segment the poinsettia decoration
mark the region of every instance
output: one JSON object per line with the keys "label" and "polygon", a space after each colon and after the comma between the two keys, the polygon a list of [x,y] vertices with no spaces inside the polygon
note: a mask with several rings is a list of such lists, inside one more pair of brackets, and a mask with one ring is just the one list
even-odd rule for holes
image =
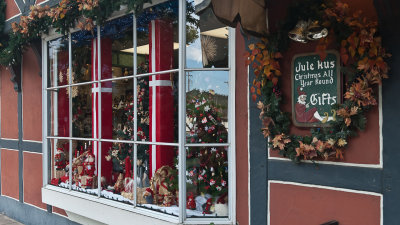
{"label": "poinsettia decoration", "polygon": [[[297,162],[303,159],[343,159],[345,150],[351,136],[355,136],[359,130],[364,130],[366,125],[365,113],[373,107],[377,105],[376,88],[388,75],[389,68],[385,60],[390,56],[382,46],[381,39],[378,35],[377,22],[371,21],[364,17],[360,11],[351,14],[348,4],[333,0],[317,1],[311,0],[304,4],[298,4],[289,8],[287,17],[280,28],[275,32],[261,39],[260,43],[253,43],[248,46],[248,50],[245,54],[245,63],[253,69],[255,77],[250,89],[253,101],[259,100],[256,106],[261,110],[260,116],[263,126],[261,130],[264,136],[269,139],[271,149],[279,151],[280,154]],[[279,62],[283,53],[287,48],[289,40],[287,36],[289,29],[293,28],[298,20],[309,20],[321,21],[322,26],[329,30],[329,36],[319,39],[315,50],[323,61],[327,55],[326,50],[335,41],[339,51],[342,64],[342,72],[346,77],[346,89],[344,93],[344,103],[333,105],[332,109],[337,111],[336,119],[328,122],[330,126],[321,128],[311,129],[311,136],[301,136],[289,134],[291,124],[290,113],[281,111],[280,107],[283,97],[281,92],[279,79],[282,75]],[[303,18],[310,15],[314,18]],[[303,12],[309,12],[305,16]]]}

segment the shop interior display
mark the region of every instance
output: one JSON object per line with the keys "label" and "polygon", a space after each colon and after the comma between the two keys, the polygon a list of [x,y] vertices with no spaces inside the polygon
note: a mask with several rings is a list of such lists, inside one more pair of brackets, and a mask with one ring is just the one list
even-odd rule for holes
{"label": "shop interior display", "polygon": [[[128,142],[135,140],[134,129],[138,128],[136,141],[178,143],[178,77],[173,72],[159,75],[138,77],[134,91],[134,78],[130,78],[101,82],[101,99],[99,100],[97,84],[74,86],[67,90],[65,96],[57,94],[57,103],[52,110],[61,111],[68,107],[68,97],[72,97],[72,136],[82,138],[96,138],[97,126],[102,127],[102,142],[93,141],[56,139],[51,142],[53,149],[53,166],[51,184],[66,188],[70,187],[74,190],[129,204],[134,204],[134,187],[136,182],[136,202],[138,206],[174,215],[179,215],[178,165],[178,147],[137,143],[136,163],[134,153],[135,145]],[[205,216],[228,217],[228,147],[215,147],[189,147],[185,148],[187,161],[186,176],[187,194],[186,205],[188,217],[201,217]],[[137,74],[141,74],[178,67],[178,50],[175,46],[178,42],[177,3],[171,1],[148,10],[137,18]],[[186,93],[186,143],[228,143],[227,120],[228,96],[216,93],[212,89],[202,90],[194,88]],[[132,28],[132,14],[108,22],[101,30],[101,45],[102,79],[119,78],[134,75]],[[98,57],[95,49],[96,39],[91,32],[81,31],[72,35],[73,70],[71,83],[85,82],[97,79],[97,69],[93,64],[93,58]],[[223,67],[228,55],[224,52],[215,53],[216,47],[209,46],[221,42],[226,49],[227,37],[219,38],[200,34],[201,25],[193,23],[187,37],[189,43],[199,39],[203,55],[202,66],[209,67],[218,65]],[[68,48],[62,47],[54,54],[59,54],[50,65],[58,63],[59,76],[58,85],[64,85],[69,83],[68,65],[60,59],[62,54],[66,54]],[[58,130],[64,129],[60,136],[68,136],[68,118],[59,118]],[[153,79],[162,80],[170,85],[155,88]],[[101,121],[96,120],[99,112],[95,107],[98,101],[102,104]],[[151,32],[162,32],[160,39],[153,43],[154,37]],[[151,105],[155,98],[159,102],[158,111],[154,111]],[[152,54],[163,55],[161,59],[152,62]],[[134,112],[134,95],[136,91],[137,119]],[[154,154],[161,154],[158,159],[155,166]],[[157,130],[152,131],[152,123],[157,123]],[[72,162],[69,161],[69,149],[72,149]],[[155,54],[150,47],[151,43],[155,45]],[[99,162],[101,162],[101,177],[99,177]],[[211,17],[208,10],[203,16]],[[164,44],[159,47],[158,42]]]}

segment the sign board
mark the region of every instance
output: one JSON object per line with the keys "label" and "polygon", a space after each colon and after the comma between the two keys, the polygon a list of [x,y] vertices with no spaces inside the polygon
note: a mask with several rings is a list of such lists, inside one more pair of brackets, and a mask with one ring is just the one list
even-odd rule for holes
{"label": "sign board", "polygon": [[340,94],[341,87],[340,74],[339,54],[334,51],[327,51],[327,58],[323,61],[321,60],[319,55],[314,53],[294,55],[292,62],[292,116],[293,122],[296,126],[305,127],[316,127],[327,126],[326,122],[336,119],[336,112],[331,107],[332,105],[340,103],[341,99]]}

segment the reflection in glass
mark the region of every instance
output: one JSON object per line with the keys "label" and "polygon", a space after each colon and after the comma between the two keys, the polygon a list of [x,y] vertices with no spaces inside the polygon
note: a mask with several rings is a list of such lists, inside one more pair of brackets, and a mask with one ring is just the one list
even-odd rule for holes
{"label": "reflection in glass", "polygon": [[187,72],[186,77],[186,85],[187,89],[186,94],[186,139],[187,143],[227,143],[228,133],[228,72],[224,71],[204,72],[197,71],[199,72]]}
{"label": "reflection in glass", "polygon": [[[101,124],[102,128],[102,139],[133,140],[133,110],[133,79],[122,79],[118,80],[101,82],[102,90],[102,120]],[[101,38],[102,52],[101,56],[102,70],[102,79],[118,78],[133,75],[133,53],[126,52],[123,50],[133,48],[133,15],[130,14],[107,22],[101,29]]]}
{"label": "reflection in glass", "polygon": [[68,182],[68,176],[69,154],[69,140],[61,139],[49,139],[48,143],[50,151],[49,157],[50,156],[51,169],[49,174],[50,178],[50,184],[56,186],[60,186],[65,188],[69,188],[67,184]]}
{"label": "reflection in glass", "polygon": [[[92,74],[93,68],[92,57],[95,51],[92,47],[96,40],[94,35],[97,32],[96,29],[92,32],[86,31],[79,31],[71,34],[72,60],[72,78],[71,83],[76,83],[87,82],[92,80]],[[70,79],[67,76],[66,79]]]}
{"label": "reflection in glass", "polygon": [[102,120],[101,124],[102,128],[102,139],[127,140],[133,140],[134,123],[133,114],[134,109],[133,106],[133,79],[127,79],[125,80],[121,80],[109,81],[112,85],[112,90],[108,92],[102,92]]}
{"label": "reflection in glass", "polygon": [[[178,27],[178,7],[179,5],[177,0],[171,0],[145,9],[142,13],[137,16],[137,36],[138,40],[137,45],[137,64],[139,67],[137,73],[139,74],[174,69],[178,68],[178,50],[179,46]],[[125,52],[133,52],[133,49],[126,49]]]}
{"label": "reflection in glass", "polygon": [[68,88],[62,88],[55,90],[47,90],[48,100],[48,105],[49,119],[48,123],[50,127],[48,135],[50,136],[65,137],[69,137],[69,105]]}
{"label": "reflection in glass", "polygon": [[195,147],[186,149],[186,183],[187,191],[186,208],[187,217],[201,217],[205,216],[218,217],[228,217],[228,166],[227,147]]}
{"label": "reflection in glass", "polygon": [[102,162],[102,166],[101,191],[101,197],[129,204],[133,204],[133,191],[134,187],[133,172],[133,144],[117,142],[102,142],[102,148],[105,156]]}
{"label": "reflection in glass", "polygon": [[67,95],[71,95],[72,99],[72,137],[89,138],[93,137],[92,131],[93,127],[93,123],[92,119],[93,115],[96,119],[98,115],[95,114],[92,109],[93,108],[92,89],[92,84],[87,85],[71,86],[71,94],[67,88]]}
{"label": "reflection in glass", "polygon": [[[137,177],[137,206],[176,216],[179,216],[178,198],[179,194],[178,185],[178,158],[177,160],[178,151],[178,147],[166,146],[138,145]],[[153,155],[149,153],[154,146],[157,150]],[[164,150],[170,153],[168,155],[163,153]]]}
{"label": "reflection in glass", "polygon": [[214,14],[211,7],[208,7],[204,9],[200,9],[200,4],[196,4],[196,1],[188,0],[187,3],[187,16],[186,45],[187,43],[186,52],[186,68],[228,68],[228,27],[220,22],[218,20]]}
{"label": "reflection in glass", "polygon": [[[52,152],[51,150],[52,159],[51,161],[52,167],[50,184],[53,185],[65,188],[69,188],[70,181],[72,181],[71,186],[72,190],[88,193],[96,196],[98,192],[97,185],[97,173],[96,164],[97,166],[96,157],[96,152],[93,153],[92,142],[88,141],[82,141],[72,140],[72,163],[69,162],[69,157],[70,141],[62,139],[52,139],[50,141]],[[72,178],[69,177],[69,173],[71,170]]]}
{"label": "reflection in glass", "polygon": [[98,177],[97,174],[97,153],[93,149],[93,145],[96,146],[98,142],[84,141],[80,141],[72,140],[72,162],[71,166],[72,174],[72,190],[88,193],[94,195],[98,195],[97,182]]}
{"label": "reflection in glass", "polygon": [[48,87],[52,87],[64,85],[68,84],[67,79],[64,79],[68,76],[69,70],[69,64],[68,45],[68,41],[67,37],[62,37],[48,42],[48,59],[47,63],[48,67]]}
{"label": "reflection in glass", "polygon": [[137,95],[138,99],[137,103],[138,121],[138,125],[137,129],[138,135],[137,140],[144,141],[174,143],[178,142],[178,73],[167,73],[165,74],[155,75],[147,77],[141,77],[137,79]]}

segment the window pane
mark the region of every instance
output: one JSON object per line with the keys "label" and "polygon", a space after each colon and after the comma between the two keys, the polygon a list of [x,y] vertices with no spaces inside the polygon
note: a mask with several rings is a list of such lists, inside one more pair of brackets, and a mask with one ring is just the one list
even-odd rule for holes
{"label": "window pane", "polygon": [[101,173],[102,177],[101,184],[101,197],[129,204],[133,204],[133,191],[134,187],[133,172],[133,153],[134,151],[133,144],[114,142],[102,142],[102,152],[103,152]]}
{"label": "window pane", "polygon": [[[177,0],[171,0],[145,9],[143,13],[139,14],[137,17],[137,65],[139,65],[138,74],[174,69],[178,68],[178,50],[179,46],[178,25],[178,7],[179,5]],[[133,52],[133,49],[129,50],[125,52]]]}
{"label": "window pane", "polygon": [[74,190],[94,195],[98,195],[97,182],[98,177],[97,174],[97,156],[98,154],[96,150],[97,142],[87,141],[78,141],[74,140],[72,143],[72,148],[73,150],[72,155],[73,159],[71,167],[72,169],[72,190]]}
{"label": "window pane", "polygon": [[134,140],[134,134],[133,133],[134,129],[133,110],[134,112],[133,103],[133,79],[131,79],[102,82],[102,119],[101,123],[102,129],[102,139]]}
{"label": "window pane", "polygon": [[72,95],[72,136],[75,137],[88,138],[97,137],[96,134],[92,133],[94,120],[97,122],[98,114],[92,110],[94,106],[93,103],[97,102],[97,98],[95,99],[92,98],[92,92],[97,90],[96,88],[92,88],[92,84],[87,85],[73,86],[71,88],[71,94],[67,88],[67,95]]}
{"label": "window pane", "polygon": [[228,139],[228,96],[229,90],[228,77],[229,73],[225,71],[204,72],[196,71],[194,72],[186,72],[186,138],[187,143],[227,143]]}
{"label": "window pane", "polygon": [[94,35],[97,33],[96,28],[93,32],[83,31],[76,32],[71,34],[72,54],[72,66],[73,70],[72,75],[72,79],[71,83],[76,83],[87,82],[92,80],[92,71],[94,70],[93,66],[93,61],[96,53],[94,48],[91,46],[96,43]]}
{"label": "window pane", "polygon": [[211,7],[206,7],[208,8],[200,10],[200,4],[196,4],[197,1],[189,0],[187,2],[186,46],[186,68],[228,68],[228,27],[217,20],[213,12]]}
{"label": "window pane", "polygon": [[187,159],[186,164],[186,172],[187,200],[186,198],[187,217],[202,217],[206,216],[211,217],[228,217],[228,166],[227,147],[195,147],[195,148],[186,148]]}
{"label": "window pane", "polygon": [[48,135],[50,136],[65,137],[69,137],[69,105],[68,88],[59,88],[61,89],[51,90],[47,90],[48,102],[48,127]]}
{"label": "window pane", "polygon": [[133,75],[133,51],[131,50],[133,47],[133,16],[134,15],[130,14],[125,16],[109,21],[101,28],[101,57],[102,75],[102,79],[106,79],[124,76]]}
{"label": "window pane", "polygon": [[62,37],[48,42],[48,59],[47,63],[48,67],[48,87],[60,86],[68,84],[67,78],[69,71],[69,62],[68,45],[68,41],[67,37]]}
{"label": "window pane", "polygon": [[176,216],[179,216],[178,198],[179,194],[178,189],[178,171],[177,166],[178,162],[177,158],[178,148],[171,146],[141,145],[138,145],[137,178],[138,185],[137,188],[137,206]]}
{"label": "window pane", "polygon": [[138,135],[137,140],[142,141],[174,143],[178,142],[178,82],[178,73],[166,73],[168,74],[155,75],[148,77],[142,77],[137,79],[137,94],[138,100],[137,104],[138,120],[138,124],[137,131]]}
{"label": "window pane", "polygon": [[[101,124],[102,128],[102,139],[133,140],[133,79],[127,79],[102,82],[102,120]],[[101,38],[102,51],[101,55],[102,71],[102,79],[119,78],[133,74],[133,53],[124,52],[124,50],[133,47],[133,14],[109,21],[101,30]]]}
{"label": "window pane", "polygon": [[69,179],[68,175],[69,157],[69,140],[61,139],[48,139],[49,158],[50,156],[49,180],[51,185],[58,186],[66,188],[69,188],[67,184]]}

